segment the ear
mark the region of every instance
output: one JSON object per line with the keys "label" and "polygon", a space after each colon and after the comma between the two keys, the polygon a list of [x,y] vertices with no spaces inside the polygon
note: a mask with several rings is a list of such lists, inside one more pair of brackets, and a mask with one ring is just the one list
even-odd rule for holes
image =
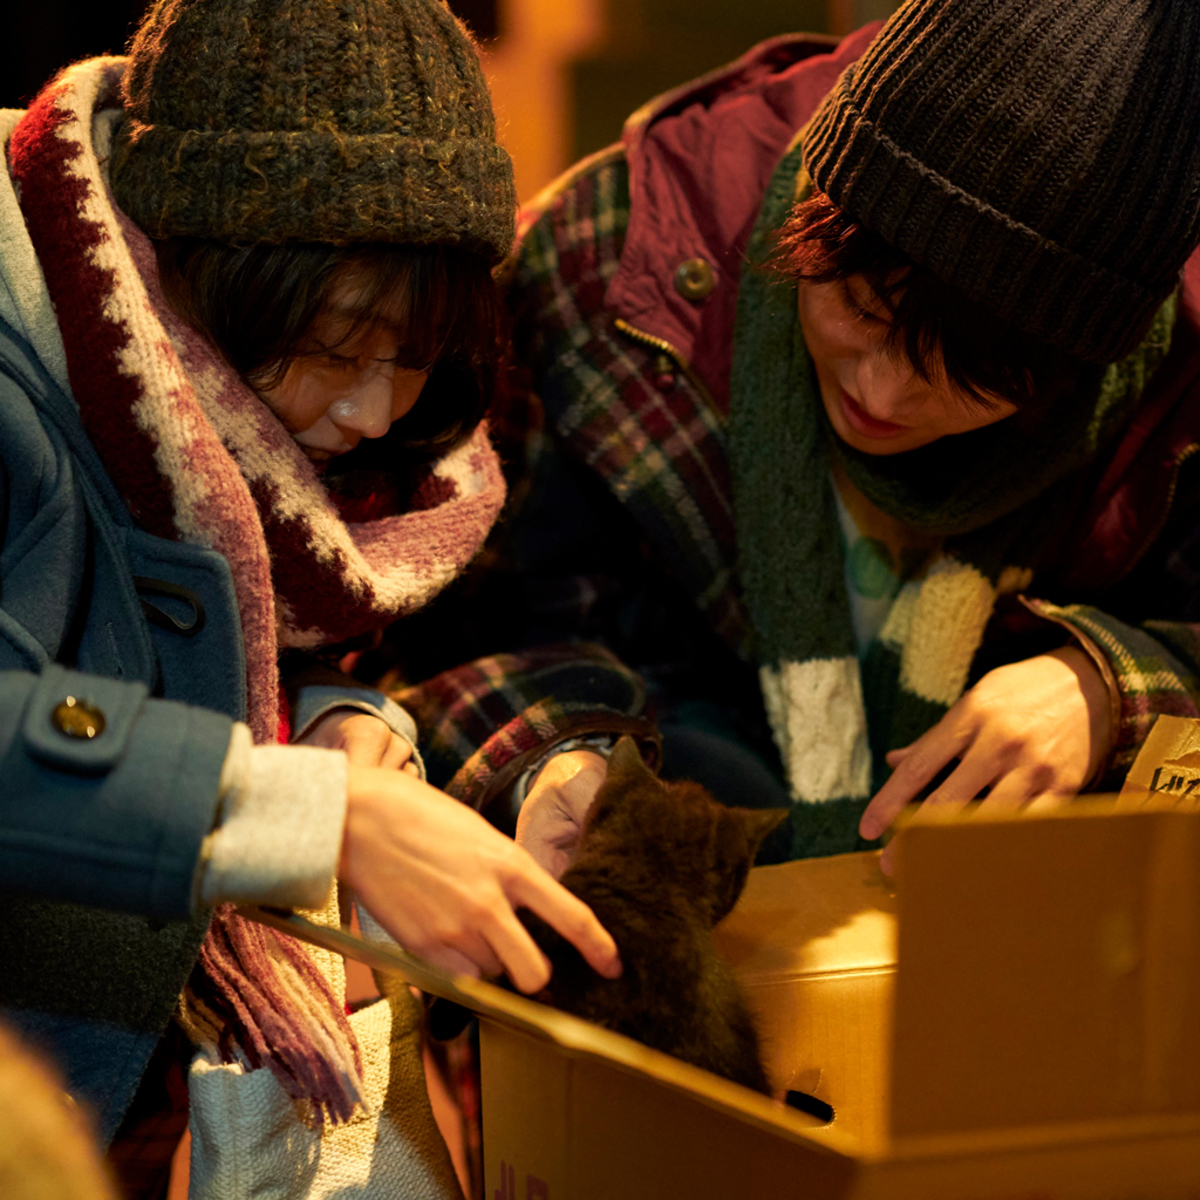
{"label": "ear", "polygon": [[622,735],[608,758],[606,774],[588,814],[585,831],[599,828],[613,820],[620,820],[632,805],[643,804],[647,796],[647,785],[655,790],[655,794],[664,790],[664,786],[644,762],[633,738]]}
{"label": "ear", "polygon": [[752,809],[728,808],[723,811],[717,833],[717,841],[713,866],[716,880],[712,897],[712,924],[716,924],[731,911],[741,894],[759,846],[768,833],[781,824],[788,815],[789,809]]}
{"label": "ear", "polygon": [[752,859],[767,836],[787,820],[791,809],[783,808],[768,808],[766,809],[743,809],[735,810],[741,816]]}
{"label": "ear", "polygon": [[619,739],[608,760],[607,779],[627,786],[647,782],[659,783],[657,778],[644,761],[634,739],[627,734]]}

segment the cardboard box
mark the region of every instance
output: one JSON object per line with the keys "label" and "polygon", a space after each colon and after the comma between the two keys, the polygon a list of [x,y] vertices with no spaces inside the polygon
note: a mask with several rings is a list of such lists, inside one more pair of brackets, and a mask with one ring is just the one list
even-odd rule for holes
{"label": "cardboard box", "polygon": [[[1082,801],[1065,810],[1033,817],[976,817],[910,827],[901,835],[899,904],[883,883],[873,854],[759,869],[718,939],[763,1020],[773,1080],[813,1091],[836,1108],[834,1124],[821,1128],[702,1073],[633,1071],[584,1045],[564,1046],[495,1018],[482,1021],[485,1162],[488,1200],[654,1200],[740,1196],[974,1198],[997,1200],[1200,1195],[1200,813],[1147,806],[1126,812],[1111,801]],[[901,968],[892,976],[896,928]]]}
{"label": "cardboard box", "polygon": [[481,1016],[486,1200],[715,1200],[728,1197],[883,1198],[890,1200],[1183,1200],[1200,1196],[1200,807],[1188,792],[1189,770],[1200,779],[1200,735],[1194,722],[1172,730],[1163,720],[1119,799],[1082,800],[1056,812],[1019,816],[966,815],[909,825],[900,835],[896,895],[878,872],[876,855],[853,855],[756,870],[738,907],[717,934],[721,950],[738,972],[763,1023],[773,1081],[814,1093],[835,1107],[829,1126],[625,1039],[485,984],[434,972],[399,953],[319,930],[314,939],[474,1008]]}

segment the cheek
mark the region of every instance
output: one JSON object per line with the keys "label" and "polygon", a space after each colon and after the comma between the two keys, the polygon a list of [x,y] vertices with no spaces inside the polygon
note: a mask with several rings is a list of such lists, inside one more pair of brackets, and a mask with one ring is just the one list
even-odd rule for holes
{"label": "cheek", "polygon": [[873,346],[863,321],[847,310],[837,287],[833,285],[802,285],[798,289],[798,313],[805,344],[819,374],[828,376],[837,370],[852,371],[864,355],[871,353]]}
{"label": "cheek", "polygon": [[420,396],[428,377],[428,372],[415,375],[398,374],[393,385],[392,421],[398,420],[412,410]]}
{"label": "cheek", "polygon": [[294,362],[278,387],[259,394],[291,434],[303,433],[321,420],[344,389],[331,386],[316,369]]}

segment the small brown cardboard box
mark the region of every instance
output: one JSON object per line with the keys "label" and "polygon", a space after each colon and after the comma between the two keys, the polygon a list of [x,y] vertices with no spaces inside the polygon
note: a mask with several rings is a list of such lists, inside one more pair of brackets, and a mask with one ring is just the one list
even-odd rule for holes
{"label": "small brown cardboard box", "polygon": [[899,834],[897,892],[880,875],[877,855],[855,855],[756,869],[737,908],[718,931],[719,948],[738,974],[761,1021],[772,1082],[811,1093],[833,1105],[836,1118],[828,1125],[631,1041],[484,983],[442,975],[396,952],[268,912],[259,917],[476,1009],[481,1018],[485,1200],[712,1200],[747,1197],[886,1200],[1196,1200],[1200,1195],[1200,802],[1200,724],[1161,717],[1120,798],[1079,801],[1056,812],[1011,816],[970,815],[911,823]]}

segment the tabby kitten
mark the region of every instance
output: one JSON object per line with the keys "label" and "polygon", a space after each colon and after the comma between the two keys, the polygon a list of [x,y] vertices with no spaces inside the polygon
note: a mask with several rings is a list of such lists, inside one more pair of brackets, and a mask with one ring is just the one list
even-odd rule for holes
{"label": "tabby kitten", "polygon": [[552,963],[553,975],[540,1000],[763,1093],[769,1093],[756,1031],[734,978],[714,952],[709,932],[737,902],[761,840],[786,817],[786,810],[731,809],[718,803],[698,783],[663,783],[645,765],[632,739],[623,737],[610,758],[607,777],[590,812],[573,862],[561,879],[562,884],[589,905],[617,942],[623,966],[622,977],[608,981],[594,972],[573,947],[533,914],[523,911],[520,916]]}

